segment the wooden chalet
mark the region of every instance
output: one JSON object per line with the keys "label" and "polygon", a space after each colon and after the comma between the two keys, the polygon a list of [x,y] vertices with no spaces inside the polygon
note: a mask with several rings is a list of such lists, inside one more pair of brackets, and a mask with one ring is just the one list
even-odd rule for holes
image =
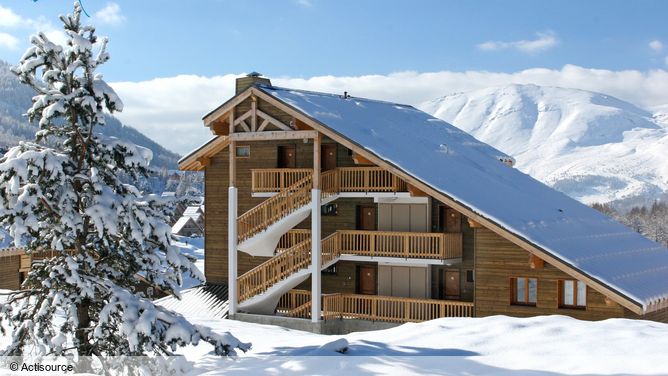
{"label": "wooden chalet", "polygon": [[205,199],[208,207],[205,224],[205,274],[208,282],[228,284],[230,317],[241,314],[299,317],[316,322],[344,319],[396,322],[422,321],[442,317],[477,317],[500,314],[515,316],[561,314],[588,320],[628,317],[668,321],[668,250],[511,167],[513,159],[458,129],[410,106],[353,97],[273,87],[268,79],[256,74],[237,79],[235,96],[202,118],[215,137],[179,161],[180,170],[205,171]]}

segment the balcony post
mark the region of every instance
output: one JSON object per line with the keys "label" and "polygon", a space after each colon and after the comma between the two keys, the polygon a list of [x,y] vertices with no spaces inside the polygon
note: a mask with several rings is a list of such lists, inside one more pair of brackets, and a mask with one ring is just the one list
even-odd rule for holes
{"label": "balcony post", "polygon": [[321,202],[320,173],[321,134],[320,133],[314,138],[313,155],[313,170],[311,206],[311,265],[312,269],[311,276],[312,283],[311,300],[311,318],[312,322],[320,322],[321,310],[321,270],[322,266],[321,243]]}
{"label": "balcony post", "polygon": [[[237,244],[238,240],[237,221],[237,206],[238,192],[236,186],[236,141],[231,141],[229,145],[229,177],[228,200],[228,299],[229,303],[228,317],[233,318],[237,311],[238,294],[237,283]],[[234,131],[234,110],[232,110],[229,117],[230,133]]]}

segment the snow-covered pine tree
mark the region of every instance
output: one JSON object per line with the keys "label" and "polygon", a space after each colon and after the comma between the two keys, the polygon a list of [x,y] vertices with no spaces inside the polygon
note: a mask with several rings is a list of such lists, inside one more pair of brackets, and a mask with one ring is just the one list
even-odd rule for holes
{"label": "snow-covered pine tree", "polygon": [[[37,93],[27,114],[30,120],[40,122],[35,142],[24,142],[8,151],[0,161],[0,221],[19,245],[24,246],[28,252],[55,251],[56,256],[35,264],[20,290],[12,293],[0,308],[0,319],[11,326],[13,341],[3,355],[20,355],[31,350],[43,355],[75,353],[81,356],[168,355],[178,347],[205,341],[214,345],[216,354],[234,354],[236,349],[246,350],[250,345],[242,343],[229,333],[217,334],[207,328],[191,324],[183,316],[154,305],[141,291],[140,282],[168,294],[176,295],[184,273],[203,279],[191,260],[171,245],[170,226],[165,224],[170,210],[158,197],[142,194],[135,186],[122,183],[118,175],[138,177],[146,173],[151,156],[150,151],[111,137],[106,139],[97,132],[104,122],[103,111],[122,111],[122,101],[95,70],[109,59],[107,40],[96,36],[94,27],[80,24],[81,6],[75,1],[73,14],[61,17],[68,40],[65,46],[56,45],[42,33],[33,36],[29,48],[13,71],[22,82],[32,87]],[[53,320],[57,314],[64,316],[64,320]]]}

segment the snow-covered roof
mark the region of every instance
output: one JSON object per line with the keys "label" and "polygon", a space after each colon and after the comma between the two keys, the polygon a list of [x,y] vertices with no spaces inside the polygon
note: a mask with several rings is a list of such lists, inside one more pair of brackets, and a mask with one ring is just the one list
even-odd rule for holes
{"label": "snow-covered roof", "polygon": [[172,226],[172,233],[175,234],[179,234],[182,229],[187,226],[189,222],[192,222],[192,225],[197,226],[197,225],[193,217],[187,216],[182,216],[182,217],[178,219],[176,223]]}
{"label": "snow-covered roof", "polygon": [[185,210],[184,209],[183,216],[196,217],[202,214],[202,210],[201,210],[200,206],[188,206]]}
{"label": "snow-covered roof", "polygon": [[607,286],[646,309],[650,305],[668,297],[668,249],[646,238],[591,208],[545,185],[525,174],[500,162],[504,154],[453,126],[411,106],[352,97],[259,85],[257,88],[301,112],[326,127],[477,213],[557,258],[577,271]]}

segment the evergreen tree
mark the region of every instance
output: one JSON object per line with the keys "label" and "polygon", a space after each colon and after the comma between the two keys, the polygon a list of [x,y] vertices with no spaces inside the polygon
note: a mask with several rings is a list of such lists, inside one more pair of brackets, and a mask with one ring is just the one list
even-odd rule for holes
{"label": "evergreen tree", "polygon": [[[75,2],[73,14],[60,17],[69,40],[65,46],[55,45],[42,32],[30,38],[32,45],[12,71],[37,93],[27,113],[29,120],[40,123],[34,142],[24,142],[8,151],[0,161],[0,221],[16,242],[30,253],[46,250],[55,251],[57,256],[33,265],[21,289],[10,294],[5,304],[0,304],[0,323],[11,324],[13,341],[3,355],[20,355],[30,352],[60,355],[72,353],[84,356],[170,355],[177,347],[205,341],[213,344],[216,353],[222,355],[234,354],[236,349],[246,350],[249,346],[228,333],[220,335],[205,327],[191,324],[182,316],[155,305],[140,289],[140,278],[153,289],[177,296],[183,273],[203,280],[203,276],[188,257],[180,253],[170,240],[171,230],[166,222],[170,209],[156,196],[143,194],[133,185],[121,183],[119,176],[144,177],[151,158],[150,150],[98,134],[104,123],[104,111],[122,111],[122,102],[95,70],[109,59],[107,40],[96,36],[94,27],[80,24],[81,6]],[[64,321],[54,320],[56,313],[64,315]]]}

